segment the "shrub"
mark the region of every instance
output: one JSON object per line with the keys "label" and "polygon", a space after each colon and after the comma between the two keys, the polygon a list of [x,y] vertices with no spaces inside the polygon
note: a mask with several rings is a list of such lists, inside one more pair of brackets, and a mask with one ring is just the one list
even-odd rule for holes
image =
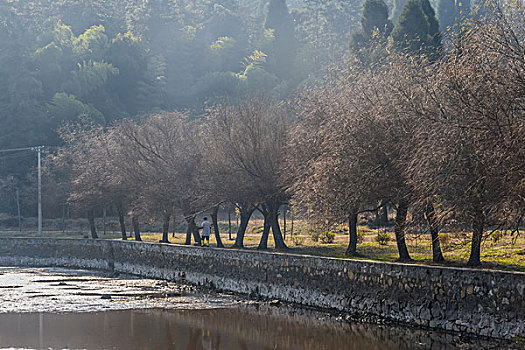
{"label": "shrub", "polygon": [[294,245],[299,246],[303,245],[304,241],[305,241],[305,237],[299,236],[293,236],[293,241]]}
{"label": "shrub", "polygon": [[334,242],[336,235],[334,232],[324,232],[320,234],[319,238],[322,244],[329,244]]}
{"label": "shrub", "polygon": [[492,239],[494,243],[497,243],[502,237],[503,239],[504,234],[501,230],[497,230],[492,233]]}
{"label": "shrub", "polygon": [[310,234],[312,241],[317,242],[319,241],[321,233],[318,231],[312,231]]}
{"label": "shrub", "polygon": [[388,244],[391,239],[389,234],[385,232],[383,233],[378,233],[376,237],[376,241],[380,244],[378,245],[388,245]]}

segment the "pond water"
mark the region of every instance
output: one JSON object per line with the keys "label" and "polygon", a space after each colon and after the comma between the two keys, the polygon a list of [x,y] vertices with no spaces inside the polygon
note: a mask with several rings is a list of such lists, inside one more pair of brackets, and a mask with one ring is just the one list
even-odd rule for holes
{"label": "pond water", "polygon": [[266,302],[247,301],[229,295],[207,294],[202,291],[197,291],[188,286],[160,281],[127,277],[116,278],[78,270],[0,268],[0,349],[176,349],[193,350],[222,349],[233,350],[316,349],[375,349],[379,350],[408,349],[502,349],[512,345],[471,339],[464,339],[459,336],[409,328],[344,322],[329,314],[282,305],[275,307]]}

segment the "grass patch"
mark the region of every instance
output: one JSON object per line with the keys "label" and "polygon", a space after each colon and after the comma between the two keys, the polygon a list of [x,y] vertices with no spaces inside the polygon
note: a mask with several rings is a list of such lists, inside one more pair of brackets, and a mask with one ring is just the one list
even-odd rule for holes
{"label": "grass patch", "polygon": [[[285,242],[291,249],[291,253],[340,258],[344,258],[349,239],[347,229],[333,230],[334,235],[333,239],[323,241],[319,239],[315,240],[312,228],[302,221],[295,221],[293,235],[291,231],[291,223],[288,221],[285,236]],[[482,268],[508,270],[525,272],[525,236],[515,237],[503,231],[496,239],[489,237],[483,241],[481,253]],[[366,226],[358,226],[359,236],[358,255],[357,259],[363,259],[390,262],[396,261],[398,257],[395,235],[390,231],[371,229]],[[470,233],[460,232],[447,232],[440,234],[443,252],[447,266],[466,266],[470,252]],[[432,251],[430,235],[408,234],[406,238],[409,251],[415,263],[432,264]],[[244,244],[246,249],[254,250],[258,247],[263,229],[263,220],[252,220],[249,225],[245,237]],[[52,231],[44,231],[43,237],[64,238],[88,238],[89,234],[86,228],[72,232]],[[228,223],[222,220],[219,224],[222,241],[226,247],[231,247],[234,242],[237,227],[234,221],[232,227],[232,236],[233,240],[229,240]],[[176,226],[176,234],[170,232],[169,237],[170,242],[176,244],[184,244],[186,237],[185,228],[182,224]],[[36,237],[36,231],[0,231],[0,237]],[[159,242],[163,234],[156,232],[141,232],[142,240],[148,242]],[[121,233],[115,230],[107,231],[105,236],[99,229],[99,238],[104,239],[121,239]],[[390,240],[381,246],[377,241],[378,233],[389,236]],[[268,241],[268,250],[274,250],[274,242],[271,232]],[[210,246],[216,246],[215,238],[212,234],[210,241]]]}

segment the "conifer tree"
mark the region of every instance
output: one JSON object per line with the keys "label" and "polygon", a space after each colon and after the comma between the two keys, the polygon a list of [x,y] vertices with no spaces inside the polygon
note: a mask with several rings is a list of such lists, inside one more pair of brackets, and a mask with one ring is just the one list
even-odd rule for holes
{"label": "conifer tree", "polygon": [[363,11],[361,17],[361,27],[353,32],[350,44],[350,48],[353,54],[357,56],[362,61],[368,59],[369,52],[363,52],[370,46],[373,39],[384,39],[389,36],[393,28],[392,22],[390,20],[388,14],[388,8],[383,0],[366,0],[363,7]]}
{"label": "conifer tree", "polygon": [[436,19],[434,11],[428,0],[408,0],[401,14],[397,23],[392,32],[392,37],[394,41],[399,48],[406,49],[413,52],[417,52],[423,50],[430,54],[435,54],[440,47],[441,43],[441,36],[439,30],[439,23]]}
{"label": "conifer tree", "polygon": [[436,14],[429,0],[421,0],[422,8],[428,23],[428,40],[427,45],[431,46],[435,51],[439,50],[441,43],[441,34],[438,21],[436,17]]}
{"label": "conifer tree", "polygon": [[289,12],[286,4],[286,0],[270,0],[267,5],[264,27],[268,30],[273,30],[274,40],[270,54],[268,58],[268,70],[283,79],[289,79],[293,70],[293,66],[297,51],[298,45],[295,35],[295,28],[293,20]]}
{"label": "conifer tree", "polygon": [[363,12],[361,18],[361,23],[362,29],[367,36],[372,36],[374,31],[378,30],[378,31],[386,36],[390,34],[393,28],[392,22],[388,19],[388,8],[383,0],[366,0],[363,7]]}

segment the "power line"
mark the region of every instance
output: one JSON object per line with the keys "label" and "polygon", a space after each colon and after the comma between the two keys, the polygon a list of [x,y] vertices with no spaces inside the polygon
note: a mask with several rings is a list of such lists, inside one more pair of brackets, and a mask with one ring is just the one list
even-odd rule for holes
{"label": "power line", "polygon": [[0,153],[9,152],[20,151],[33,150],[36,148],[34,147],[27,147],[23,148],[19,148],[7,149],[0,150]]}

